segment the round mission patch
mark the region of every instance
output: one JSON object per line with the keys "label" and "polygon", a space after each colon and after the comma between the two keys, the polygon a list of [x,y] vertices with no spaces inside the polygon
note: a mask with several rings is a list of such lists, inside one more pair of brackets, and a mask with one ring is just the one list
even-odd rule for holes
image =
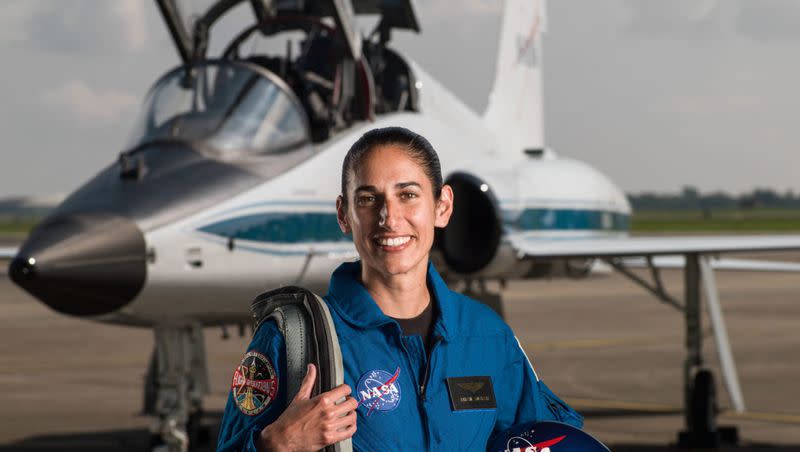
{"label": "round mission patch", "polygon": [[255,351],[250,351],[245,354],[234,373],[232,381],[232,395],[239,410],[246,415],[254,416],[264,411],[274,399],[277,392],[278,383],[275,370],[269,359],[262,354]]}
{"label": "round mission patch", "polygon": [[401,391],[398,379],[400,370],[399,366],[393,374],[381,369],[377,369],[369,371],[362,375],[357,385],[359,404],[366,406],[368,416],[375,410],[383,412],[391,411],[398,407],[401,397]]}

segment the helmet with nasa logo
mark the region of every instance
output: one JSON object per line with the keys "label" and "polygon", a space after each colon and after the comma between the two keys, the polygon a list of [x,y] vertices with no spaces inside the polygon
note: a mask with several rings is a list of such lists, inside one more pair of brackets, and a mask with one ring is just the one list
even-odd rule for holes
{"label": "helmet with nasa logo", "polygon": [[487,452],[609,452],[608,448],[590,435],[568,424],[552,421],[538,421],[518,424],[494,436],[487,446]]}

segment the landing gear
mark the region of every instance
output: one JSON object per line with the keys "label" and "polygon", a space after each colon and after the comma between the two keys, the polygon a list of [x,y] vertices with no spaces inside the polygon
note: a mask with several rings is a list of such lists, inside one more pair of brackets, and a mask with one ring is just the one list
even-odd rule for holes
{"label": "landing gear", "polygon": [[[685,258],[684,276],[685,286],[685,301],[684,310],[686,325],[686,344],[687,356],[684,369],[684,409],[686,430],[678,433],[678,446],[682,448],[719,448],[722,443],[736,444],[738,440],[738,430],[734,427],[717,427],[716,417],[718,413],[715,385],[712,371],[704,367],[702,352],[701,305],[701,276],[708,288],[713,286],[714,290],[707,293],[707,302],[717,309],[716,289],[711,278],[711,270],[706,259],[696,254],[687,254]],[[725,331],[724,324],[712,308],[712,319],[717,335]],[[726,333],[723,340],[718,340],[718,347],[723,342],[725,353],[730,352]],[[723,354],[721,358],[724,370],[729,359],[732,367],[732,358]],[[738,380],[733,372],[734,376],[736,388],[738,391]]]}
{"label": "landing gear", "polygon": [[482,279],[476,280],[468,280],[465,281],[465,287],[462,293],[467,296],[481,302],[494,310],[501,318],[505,319],[502,301],[502,296],[498,293],[490,292],[486,286],[486,281]]}
{"label": "landing gear", "polygon": [[189,450],[190,446],[207,443],[210,438],[209,428],[202,425],[202,397],[208,393],[208,376],[202,327],[198,324],[184,326],[159,326],[155,328],[155,346],[145,381],[144,414],[153,416],[154,420],[151,426],[151,450],[162,452],[184,452]]}
{"label": "landing gear", "polygon": [[695,374],[690,400],[690,419],[692,430],[698,432],[711,432],[716,430],[716,426],[717,403],[713,375],[710,370],[704,369]]}
{"label": "landing gear", "polygon": [[646,258],[652,273],[652,283],[627,269],[621,260],[606,260],[614,269],[651,292],[663,301],[684,313],[686,329],[686,358],[684,366],[684,404],[685,430],[678,433],[678,445],[682,448],[717,448],[722,444],[738,444],[738,432],[736,427],[717,426],[716,417],[718,413],[715,384],[712,372],[705,365],[702,354],[703,335],[701,321],[701,290],[705,291],[706,306],[716,345],[723,380],[735,412],[743,413],[746,409],[724,320],[712,268],[708,257],[695,253],[688,253],[684,255],[685,261],[684,274],[685,303],[681,303],[666,292],[657,267],[653,263],[652,255]]}
{"label": "landing gear", "polygon": [[716,417],[718,411],[714,380],[712,372],[706,368],[696,373],[689,395],[689,409],[687,413],[688,430],[679,432],[678,439],[678,446],[682,448],[718,448],[723,444],[738,444],[738,431],[735,427],[725,426],[717,426]]}

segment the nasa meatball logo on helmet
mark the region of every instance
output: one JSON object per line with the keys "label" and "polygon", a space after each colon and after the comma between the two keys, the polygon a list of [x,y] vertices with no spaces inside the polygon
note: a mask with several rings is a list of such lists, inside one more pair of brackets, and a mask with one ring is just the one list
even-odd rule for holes
{"label": "nasa meatball logo on helmet", "polygon": [[371,415],[374,411],[385,412],[394,410],[399,406],[401,395],[401,388],[398,380],[400,369],[399,366],[393,373],[380,369],[370,370],[362,375],[357,385],[357,392],[359,403],[359,407],[365,406],[367,411],[367,416]]}
{"label": "nasa meatball logo on helmet", "polygon": [[497,435],[487,448],[487,452],[609,452],[608,448],[590,435],[568,424],[552,421],[542,421],[540,422],[530,422],[516,425]]}
{"label": "nasa meatball logo on helmet", "polygon": [[552,439],[540,442],[534,444],[528,439],[524,437],[515,436],[507,440],[505,452],[551,452],[550,446],[557,444],[563,440],[567,436],[563,435]]}

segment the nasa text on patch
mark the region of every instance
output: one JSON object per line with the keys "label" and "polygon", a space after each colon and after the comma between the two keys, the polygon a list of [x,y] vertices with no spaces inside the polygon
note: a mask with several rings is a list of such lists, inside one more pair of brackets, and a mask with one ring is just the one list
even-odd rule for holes
{"label": "nasa text on patch", "polygon": [[356,390],[359,402],[359,406],[365,406],[366,414],[368,417],[375,411],[384,412],[391,411],[398,407],[401,399],[401,391],[398,379],[401,370],[398,366],[393,374],[381,369],[377,369],[369,371],[362,375],[357,385]]}
{"label": "nasa text on patch", "polygon": [[497,407],[491,377],[487,376],[468,376],[466,377],[451,377],[446,379],[451,403],[451,407],[453,411],[484,409],[493,409]]}

